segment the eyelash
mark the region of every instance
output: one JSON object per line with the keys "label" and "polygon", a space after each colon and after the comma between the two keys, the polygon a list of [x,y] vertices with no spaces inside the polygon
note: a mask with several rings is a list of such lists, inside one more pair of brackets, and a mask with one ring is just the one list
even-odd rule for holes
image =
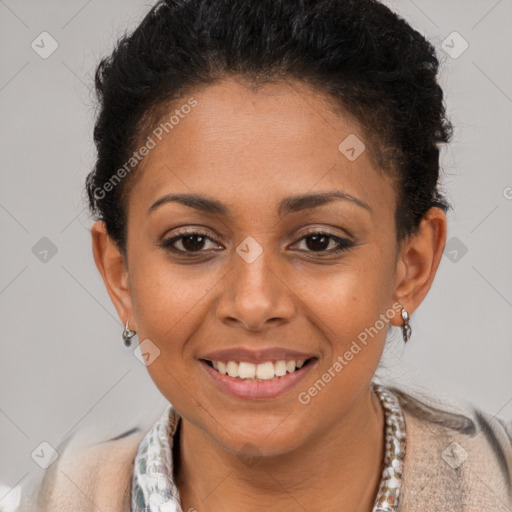
{"label": "eyelash", "polygon": [[[313,236],[324,236],[337,242],[340,247],[338,249],[326,251],[326,250],[317,251],[307,250],[302,250],[299,252],[303,252],[317,254],[337,255],[350,249],[356,245],[356,244],[347,239],[339,237],[324,231],[311,231],[304,234],[298,241],[299,242]],[[178,234],[177,235],[162,241],[161,246],[167,251],[180,254],[199,254],[207,251],[202,250],[194,251],[180,250],[173,247],[173,244],[182,239],[189,236],[200,236],[218,244],[208,233],[199,229],[192,231],[185,231]]]}

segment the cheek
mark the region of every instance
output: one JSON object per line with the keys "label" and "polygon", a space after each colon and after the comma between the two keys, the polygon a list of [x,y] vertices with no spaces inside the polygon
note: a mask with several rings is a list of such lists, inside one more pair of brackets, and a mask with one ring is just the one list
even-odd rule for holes
{"label": "cheek", "polygon": [[319,301],[315,308],[317,313],[313,318],[317,318],[317,327],[328,341],[329,352],[326,356],[326,363],[331,364],[341,356],[344,360],[343,364],[350,367],[350,373],[365,372],[366,369],[377,365],[379,360],[388,329],[389,322],[381,316],[388,310],[388,303],[376,293],[371,285],[375,285],[374,281],[370,280],[367,286],[359,279],[346,277],[338,283],[338,289],[326,294],[325,300]]}
{"label": "cheek", "polygon": [[[357,256],[346,260],[346,264],[320,279],[316,277],[305,289],[316,290],[308,292],[304,301],[308,308],[310,320],[320,332],[320,337],[324,337],[329,341],[325,345],[327,352],[321,371],[344,376],[333,380],[342,381],[344,386],[350,382],[371,380],[380,360],[389,328],[390,321],[396,312],[390,309],[393,289],[393,258],[385,258],[386,251],[379,251],[375,244],[373,248],[369,245],[360,250]],[[334,383],[333,390],[338,386]],[[328,374],[325,379],[330,379]],[[332,368],[337,361],[336,367]]]}
{"label": "cheek", "polygon": [[148,253],[136,255],[141,259],[134,259],[130,272],[133,305],[138,335],[141,342],[148,339],[158,347],[159,355],[147,368],[152,379],[165,397],[173,403],[179,404],[182,396],[189,397],[194,395],[193,385],[188,377],[198,363],[195,359],[199,341],[204,348],[212,329],[207,327],[215,324],[212,299],[218,296],[218,290],[226,273],[224,269],[213,266],[199,270],[201,266],[180,266],[169,262],[167,258],[157,255],[153,257]]}
{"label": "cheek", "polygon": [[[297,401],[308,410],[311,418],[322,416],[324,422],[328,424],[336,421],[339,415],[339,410],[350,410],[355,400],[364,393],[374,376],[383,352],[389,327],[389,320],[396,312],[389,307],[388,281],[383,268],[379,267],[369,272],[346,271],[325,281],[322,296],[313,294],[306,300],[310,310],[309,318],[318,332],[318,339],[324,338],[324,356],[318,363],[318,368],[314,380],[298,390]],[[314,420],[310,428],[316,428]]]}
{"label": "cheek", "polygon": [[167,349],[172,348],[178,348],[175,342],[184,339],[191,324],[198,321],[198,317],[204,316],[202,305],[208,293],[208,283],[203,280],[192,279],[180,272],[154,266],[149,266],[136,273],[136,277],[132,281],[132,294],[134,310],[138,331],[144,336],[153,340],[157,344]]}
{"label": "cheek", "polygon": [[131,268],[132,297],[139,341],[149,339],[159,350],[158,356],[146,367],[149,375],[162,394],[178,409],[186,408],[188,400],[195,396],[194,383],[188,376],[193,365],[197,364],[193,358],[192,351],[195,347],[187,341],[194,335],[194,331],[205,321],[206,312],[204,305],[208,291],[207,278],[201,279],[192,279],[186,271],[177,270],[176,266],[155,261],[150,263],[146,257],[145,261]]}
{"label": "cheek", "polygon": [[306,307],[314,312],[335,333],[340,334],[344,332],[354,334],[353,330],[358,328],[362,329],[374,323],[381,313],[384,313],[389,306],[393,291],[394,276],[392,259],[383,257],[386,253],[368,245],[359,247],[356,252],[338,265],[308,273],[308,271],[294,277],[294,286],[302,300]]}

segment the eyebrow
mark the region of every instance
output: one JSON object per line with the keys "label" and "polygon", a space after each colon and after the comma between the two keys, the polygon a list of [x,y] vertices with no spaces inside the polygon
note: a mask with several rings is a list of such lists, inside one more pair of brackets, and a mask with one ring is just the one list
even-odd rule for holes
{"label": "eyebrow", "polygon": [[[347,201],[367,210],[371,214],[373,213],[372,208],[364,201],[346,192],[336,190],[334,191],[311,194],[306,194],[287,197],[280,201],[278,208],[278,213],[281,217],[288,214],[322,206],[331,202],[338,200]],[[217,200],[195,194],[168,194],[163,196],[153,203],[148,210],[148,214],[152,212],[164,204],[175,202],[201,211],[207,213],[226,216],[230,216],[230,209],[225,205]]]}

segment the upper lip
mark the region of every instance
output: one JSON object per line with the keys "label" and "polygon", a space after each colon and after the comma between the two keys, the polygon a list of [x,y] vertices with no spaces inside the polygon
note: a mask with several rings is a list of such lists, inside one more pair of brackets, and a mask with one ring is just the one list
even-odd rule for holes
{"label": "upper lip", "polygon": [[234,361],[238,362],[242,361],[257,364],[269,361],[276,361],[283,360],[288,361],[292,360],[297,361],[303,361],[315,357],[313,354],[276,347],[268,348],[252,349],[239,347],[237,348],[220,350],[209,352],[200,356],[199,359],[203,359],[213,361]]}

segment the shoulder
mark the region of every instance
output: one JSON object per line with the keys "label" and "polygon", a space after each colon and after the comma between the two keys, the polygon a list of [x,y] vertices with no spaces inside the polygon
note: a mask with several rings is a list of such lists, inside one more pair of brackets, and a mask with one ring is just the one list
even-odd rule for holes
{"label": "shoulder", "polygon": [[463,405],[429,396],[419,396],[391,386],[390,390],[398,397],[403,410],[406,427],[406,454],[402,484],[401,510],[405,512],[424,510],[427,504],[430,511],[456,512],[474,512],[483,510],[510,511],[512,504],[512,423],[467,404]]}
{"label": "shoulder", "polygon": [[23,491],[22,500],[18,512],[69,512],[79,510],[84,512],[102,510],[112,512],[130,510],[130,499],[133,464],[138,446],[146,431],[140,428],[134,428],[116,437],[100,443],[90,444],[84,439],[71,439],[63,443],[57,448],[58,458],[46,471],[41,479],[31,481]]}

